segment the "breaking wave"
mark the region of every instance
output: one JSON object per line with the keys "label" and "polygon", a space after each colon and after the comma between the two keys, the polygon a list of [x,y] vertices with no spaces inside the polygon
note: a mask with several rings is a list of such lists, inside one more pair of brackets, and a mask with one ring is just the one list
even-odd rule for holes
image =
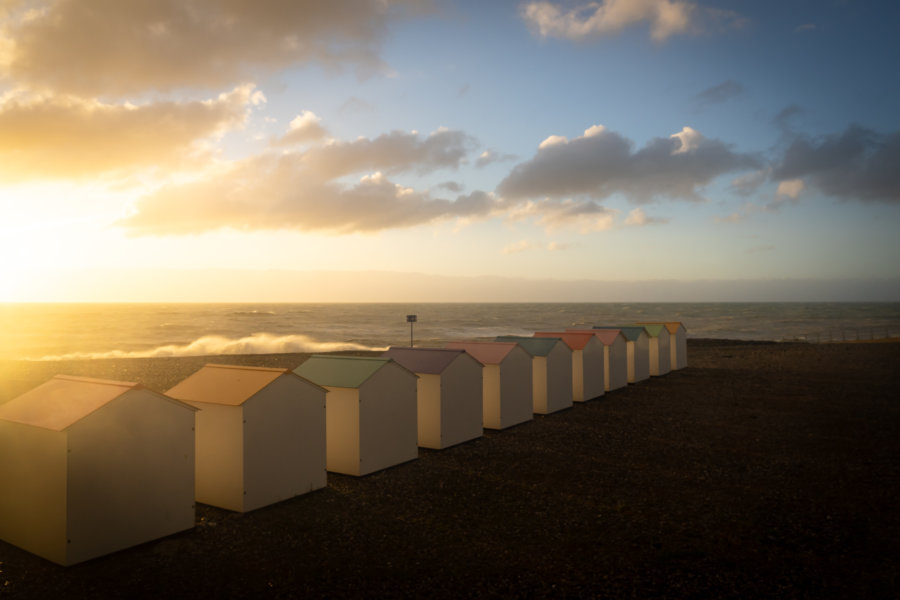
{"label": "breaking wave", "polygon": [[145,350],[126,351],[122,350],[115,350],[103,352],[77,352],[60,355],[47,355],[38,360],[46,361],[118,358],[139,358],[217,355],[299,353],[314,353],[340,351],[379,351],[387,348],[372,347],[351,342],[321,342],[304,335],[276,335],[263,333],[235,339],[218,336],[204,336],[188,344],[180,345],[171,344]]}

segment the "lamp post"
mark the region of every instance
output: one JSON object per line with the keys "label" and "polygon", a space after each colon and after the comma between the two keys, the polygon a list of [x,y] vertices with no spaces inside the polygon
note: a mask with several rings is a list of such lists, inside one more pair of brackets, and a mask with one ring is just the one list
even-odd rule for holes
{"label": "lamp post", "polygon": [[417,315],[413,314],[406,315],[407,322],[410,323],[410,347],[413,347],[413,325],[417,320]]}

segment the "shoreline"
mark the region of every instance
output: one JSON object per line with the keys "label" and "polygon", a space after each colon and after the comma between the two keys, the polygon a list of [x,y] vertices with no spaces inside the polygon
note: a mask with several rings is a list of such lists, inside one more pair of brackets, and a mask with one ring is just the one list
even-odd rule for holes
{"label": "shoreline", "polygon": [[[69,598],[194,596],[198,598],[463,596],[602,597],[891,597],[900,573],[900,515],[895,496],[900,477],[900,405],[894,400],[900,380],[900,344],[826,344],[688,339],[688,368],[610,393],[598,399],[441,451],[420,450],[418,460],[361,478],[329,474],[327,488],[242,515],[198,504],[194,529],[64,569],[0,541],[0,598],[65,597]],[[79,361],[44,366],[84,369],[76,375],[136,381],[161,392],[207,362],[295,367],[301,354]],[[19,373],[18,385],[43,382],[41,369]],[[14,366],[0,360],[0,377]]]}

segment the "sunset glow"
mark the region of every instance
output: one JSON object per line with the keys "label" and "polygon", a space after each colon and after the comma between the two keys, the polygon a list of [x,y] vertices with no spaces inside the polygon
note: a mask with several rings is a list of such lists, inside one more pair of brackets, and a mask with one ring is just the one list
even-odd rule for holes
{"label": "sunset glow", "polygon": [[[726,294],[735,280],[756,285],[761,298],[785,300],[784,281],[806,300],[847,299],[846,288],[858,281],[861,299],[900,300],[900,237],[894,232],[900,216],[900,83],[891,75],[899,48],[890,28],[900,16],[895,5],[777,3],[633,0],[591,2],[403,0],[397,1],[139,3],[92,0],[4,0],[0,10],[0,301],[362,301],[396,299],[396,281],[411,275],[442,283],[411,287],[412,300],[445,301],[436,290],[460,284],[467,299],[492,301],[507,284],[482,279],[570,283],[587,295],[602,282],[649,282],[648,300],[666,301],[665,281],[693,282],[697,301],[711,288]],[[612,284],[595,301],[622,300]],[[299,281],[334,281],[328,288],[305,288]]]}

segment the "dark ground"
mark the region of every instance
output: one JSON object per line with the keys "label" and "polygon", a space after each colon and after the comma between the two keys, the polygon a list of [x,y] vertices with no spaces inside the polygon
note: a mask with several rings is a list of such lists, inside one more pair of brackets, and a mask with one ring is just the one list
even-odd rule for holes
{"label": "dark ground", "polygon": [[[420,450],[419,460],[363,478],[330,475],[328,488],[243,515],[199,504],[195,529],[64,569],[0,541],[0,598],[166,598],[416,597],[801,598],[896,598],[900,589],[900,344],[844,344],[818,345],[689,340],[689,368],[611,393],[600,399],[443,451]],[[0,402],[61,373],[143,382],[153,389],[166,390],[211,359],[180,358],[51,363],[0,363]],[[300,355],[217,357],[211,361],[293,367],[303,361]]]}

